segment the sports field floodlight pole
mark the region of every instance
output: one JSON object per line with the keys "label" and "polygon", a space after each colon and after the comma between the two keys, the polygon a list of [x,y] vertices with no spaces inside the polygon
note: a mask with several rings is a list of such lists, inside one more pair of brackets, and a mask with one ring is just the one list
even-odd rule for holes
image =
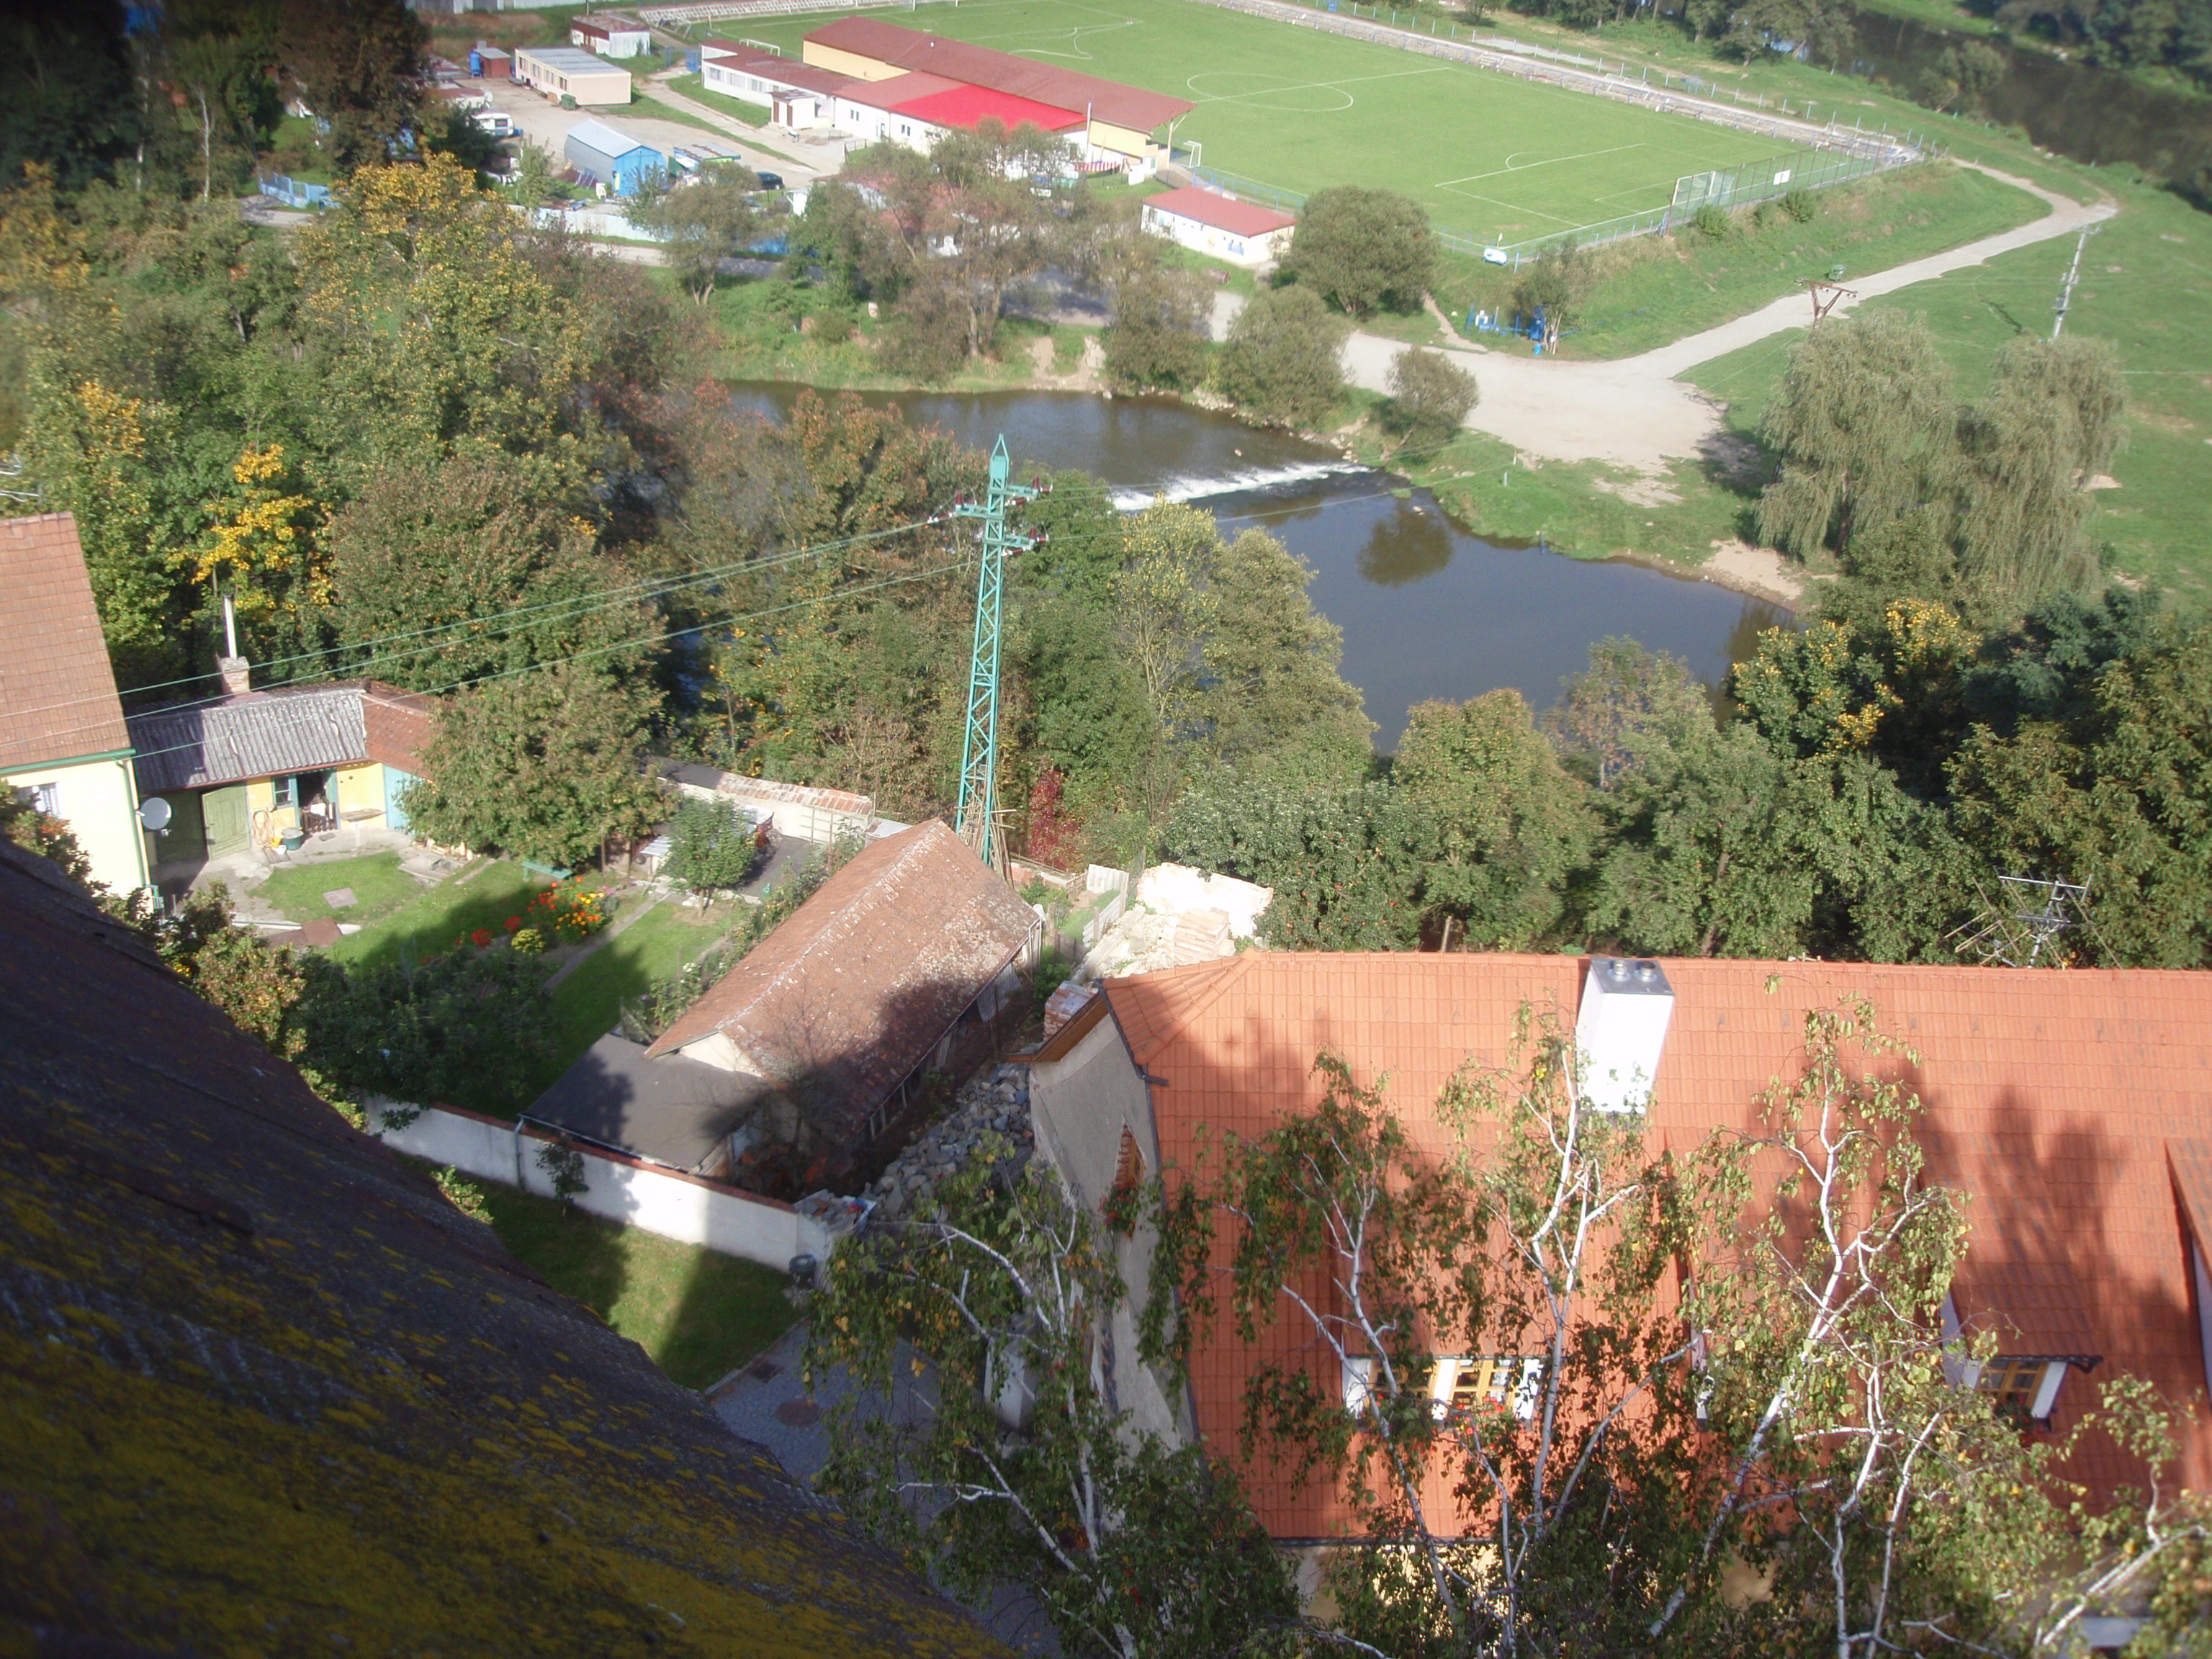
{"label": "sports field floodlight pole", "polygon": [[991,453],[987,497],[982,504],[956,503],[955,514],[982,520],[982,536],[956,832],[988,866],[999,869],[1003,862],[995,817],[996,751],[1005,556],[1008,550],[1024,551],[1036,544],[1034,538],[1009,533],[1004,523],[1007,504],[1033,500],[1037,489],[1010,483],[1010,460],[1002,433]]}

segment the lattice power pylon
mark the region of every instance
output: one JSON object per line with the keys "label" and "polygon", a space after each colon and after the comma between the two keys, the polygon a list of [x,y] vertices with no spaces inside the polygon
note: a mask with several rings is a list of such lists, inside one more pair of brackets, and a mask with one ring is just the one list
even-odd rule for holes
{"label": "lattice power pylon", "polygon": [[1999,878],[2003,891],[2003,901],[1954,935],[1954,950],[1960,957],[2018,967],[2034,967],[2058,959],[2057,937],[2077,925],[2077,918],[2068,914],[2068,905],[2083,906],[2088,893],[2087,884],[2007,875]]}
{"label": "lattice power pylon", "polygon": [[990,458],[988,489],[983,504],[957,503],[956,514],[982,520],[981,551],[956,831],[988,866],[1002,870],[1005,861],[998,823],[995,792],[1000,673],[1005,556],[1009,550],[1023,551],[1036,544],[1032,538],[1009,532],[1005,523],[1008,504],[1028,501],[1038,493],[1036,489],[1011,483],[1008,451],[1001,433]]}

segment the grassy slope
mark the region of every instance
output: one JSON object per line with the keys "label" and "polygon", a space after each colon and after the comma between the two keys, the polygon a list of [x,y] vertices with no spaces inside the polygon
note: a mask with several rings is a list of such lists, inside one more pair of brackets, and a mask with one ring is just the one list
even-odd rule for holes
{"label": "grassy slope", "polygon": [[[2130,397],[2131,440],[2112,467],[2121,489],[2099,494],[2093,532],[2113,544],[2120,571],[2149,580],[2193,603],[2211,595],[2212,479],[2212,219],[2164,191],[2122,185],[2123,212],[2089,242],[2069,330],[2112,339],[2119,349]],[[1997,349],[2021,329],[2047,334],[2053,298],[2073,244],[2069,240],[2021,250],[1977,268],[1901,291],[1874,303],[1925,316],[1969,398],[1982,391]],[[1730,427],[1752,432],[1781,372],[1795,334],[1773,339],[1692,369],[1689,379],[1727,404]]]}
{"label": "grassy slope", "polygon": [[[1729,234],[1717,240],[1689,228],[1669,237],[1640,239],[1592,252],[1602,274],[1583,325],[1562,343],[1567,356],[1608,358],[1635,355],[1749,313],[1841,264],[1848,276],[1882,270],[2045,216],[2042,202],[1984,174],[1937,162],[1818,195],[1814,217],[1801,223],[1776,209],[1756,219],[1747,212],[1734,216]],[[1437,283],[1437,298],[1460,320],[1472,304],[1493,308],[1510,307],[1513,275],[1469,259],[1450,258]]]}
{"label": "grassy slope", "polygon": [[767,107],[737,99],[706,88],[702,74],[691,72],[670,78],[665,84],[673,91],[691,99],[707,107],[754,127],[765,127],[770,123],[771,112]]}
{"label": "grassy slope", "polygon": [[592,1310],[619,1334],[638,1343],[672,1380],[691,1389],[705,1388],[771,1345],[794,1322],[798,1312],[782,1294],[785,1277],[769,1268],[574,1211],[557,1201],[486,1181],[477,1183],[500,1241],[555,1287]]}

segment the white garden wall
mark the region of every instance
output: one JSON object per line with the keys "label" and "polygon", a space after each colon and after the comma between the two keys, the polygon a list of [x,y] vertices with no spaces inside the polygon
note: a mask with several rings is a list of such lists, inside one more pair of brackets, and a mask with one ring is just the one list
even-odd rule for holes
{"label": "white garden wall", "polygon": [[[826,1262],[832,1242],[828,1228],[777,1200],[616,1154],[580,1146],[586,1187],[571,1200],[581,1210],[651,1232],[784,1271],[796,1255],[809,1254]],[[380,1137],[397,1151],[543,1195],[553,1195],[550,1174],[538,1162],[538,1152],[556,1139],[547,1131],[513,1124],[453,1108],[429,1108],[405,1126],[381,1127]]]}

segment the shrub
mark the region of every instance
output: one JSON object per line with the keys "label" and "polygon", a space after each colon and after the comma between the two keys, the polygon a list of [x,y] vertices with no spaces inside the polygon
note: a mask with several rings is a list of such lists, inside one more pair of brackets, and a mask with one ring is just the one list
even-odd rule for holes
{"label": "shrub", "polygon": [[526,909],[532,927],[550,935],[556,944],[579,943],[605,925],[607,919],[604,894],[584,887],[573,877],[539,891]]}
{"label": "shrub", "polygon": [[535,927],[525,927],[514,933],[509,947],[514,951],[526,957],[540,955],[548,948],[544,934]]}
{"label": "shrub", "polygon": [[1725,238],[1730,227],[1727,212],[1716,204],[1707,203],[1697,209],[1691,222],[1698,231],[1711,240],[1717,240]]}
{"label": "shrub", "polygon": [[761,859],[753,824],[731,801],[687,798],[679,805],[669,828],[671,850],[663,871],[669,878],[706,896],[741,888]]}
{"label": "shrub", "polygon": [[1440,353],[1424,349],[1409,349],[1398,355],[1390,371],[1389,384],[1390,397],[1382,417],[1389,428],[1401,434],[1408,443],[1431,446],[1441,443],[1455,432],[1480,398],[1475,376]]}
{"label": "shrub", "polygon": [[1818,212],[1818,198],[1809,191],[1794,189],[1781,198],[1781,209],[1793,220],[1799,222],[1809,222]]}

